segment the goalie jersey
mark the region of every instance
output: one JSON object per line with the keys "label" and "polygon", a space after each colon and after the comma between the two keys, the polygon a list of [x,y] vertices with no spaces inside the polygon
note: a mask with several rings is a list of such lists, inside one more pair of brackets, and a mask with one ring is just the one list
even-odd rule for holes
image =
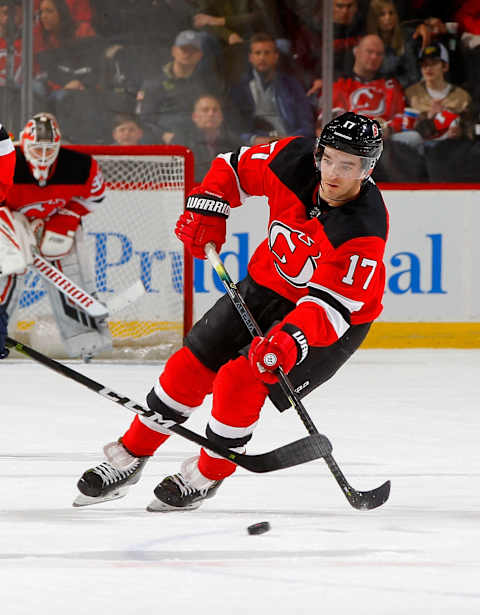
{"label": "goalie jersey", "polygon": [[93,211],[104,198],[105,187],[103,177],[96,161],[92,156],[62,147],[60,147],[59,153],[52,172],[45,186],[39,186],[32,174],[30,168],[20,147],[15,146],[16,161],[14,183],[7,197],[5,204],[12,210],[22,212],[28,219],[46,219],[62,208],[72,211],[81,216],[85,215]]}
{"label": "goalie jersey", "polygon": [[268,198],[269,216],[267,237],[256,250],[248,265],[249,274],[257,283],[270,289],[295,303],[296,307],[283,321],[301,328],[311,346],[324,346],[332,344],[343,335],[350,325],[372,322],[381,312],[385,280],[383,257],[388,231],[388,214],[380,192],[371,178],[365,181],[358,196],[353,200],[338,207],[332,207],[319,198],[319,184],[321,177],[314,164],[314,139],[293,137],[265,145],[240,148],[237,152],[219,155],[214,161],[197,192],[209,192],[222,197],[233,207],[239,206],[246,197],[253,195],[264,195]]}

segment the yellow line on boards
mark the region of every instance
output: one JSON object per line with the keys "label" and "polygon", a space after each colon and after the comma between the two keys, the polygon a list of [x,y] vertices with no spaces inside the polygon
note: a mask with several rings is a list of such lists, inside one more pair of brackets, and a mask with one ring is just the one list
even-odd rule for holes
{"label": "yellow line on boards", "polygon": [[368,335],[361,348],[480,348],[480,322],[417,322],[413,323],[407,322],[374,322]]}

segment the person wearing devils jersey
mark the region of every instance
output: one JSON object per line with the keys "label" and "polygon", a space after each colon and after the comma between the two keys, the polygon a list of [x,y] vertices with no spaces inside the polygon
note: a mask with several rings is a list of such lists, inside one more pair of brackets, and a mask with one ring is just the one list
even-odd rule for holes
{"label": "person wearing devils jersey", "polygon": [[[188,334],[183,348],[172,355],[147,397],[148,408],[166,419],[182,424],[210,393],[214,394],[206,434],[215,444],[242,452],[252,436],[267,396],[281,412],[290,406],[277,381],[276,368],[283,367],[301,398],[333,376],[361,344],[381,310],[385,281],[383,257],[388,231],[388,214],[380,192],[370,176],[382,152],[383,140],[379,122],[349,111],[328,123],[317,140],[301,137],[289,137],[269,144],[246,147],[217,157],[202,182],[187,198],[186,209],[177,222],[176,234],[195,257],[205,258],[205,246],[211,241],[219,251],[224,242],[229,208],[240,206],[246,197],[260,194],[268,198],[269,216],[267,235],[250,259],[247,276],[237,286],[265,336],[253,339],[228,296],[223,296],[195,325]],[[150,418],[137,415],[124,435],[104,448],[106,461],[84,473],[78,482],[79,494],[73,505],[83,506],[124,496],[130,486],[138,481],[146,461],[167,438]],[[155,497],[146,509],[153,511],[198,509],[203,500],[214,495],[222,481],[236,470],[235,464],[202,448],[199,455],[186,460],[178,473],[165,478],[154,490]]]}
{"label": "person wearing devils jersey", "polygon": [[[9,136],[4,127],[0,123],[0,236],[4,236],[7,221],[3,219],[2,212],[2,205],[8,192],[12,185],[15,165],[15,153],[13,144]],[[5,345],[7,333],[8,316],[5,308],[0,301],[0,359],[6,358],[9,352]],[[2,277],[2,246],[3,244],[0,240],[0,284]]]}
{"label": "person wearing devils jersey", "polygon": [[[4,217],[9,217],[13,238],[28,237],[36,250],[86,290],[89,255],[84,254],[81,227],[83,217],[96,209],[104,198],[105,187],[103,178],[97,163],[92,156],[62,147],[60,129],[56,118],[48,113],[38,113],[27,122],[20,136],[20,144],[14,148],[16,158],[14,180],[2,208]],[[55,288],[48,285],[47,289],[61,337],[70,355],[87,357],[97,351],[99,346],[96,331],[90,332],[91,326],[80,322],[81,318],[75,308],[68,306]],[[11,317],[17,305],[26,272],[26,266],[31,260],[31,246],[23,245],[24,258],[18,265],[11,261],[9,266],[5,265],[0,281],[0,307]]]}
{"label": "person wearing devils jersey", "polygon": [[380,37],[372,34],[362,38],[354,49],[355,62],[353,68],[352,73],[341,78],[334,82],[332,94],[332,106],[334,115],[348,111],[364,115],[377,120],[382,127],[385,138],[392,132],[402,131],[403,127],[405,100],[403,90],[399,82],[394,78],[382,77],[379,73],[385,54],[384,43]]}

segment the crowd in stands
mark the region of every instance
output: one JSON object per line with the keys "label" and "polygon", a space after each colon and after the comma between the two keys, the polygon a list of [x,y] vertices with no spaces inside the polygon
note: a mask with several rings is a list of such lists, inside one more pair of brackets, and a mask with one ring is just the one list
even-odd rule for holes
{"label": "crowd in stands", "polygon": [[[315,136],[322,127],[322,76],[323,0],[34,0],[34,111],[49,111],[57,116],[66,142],[128,145],[145,144],[185,144],[194,151],[196,162],[196,179],[200,181],[214,155],[243,145],[262,144],[287,135]],[[480,0],[331,0],[333,20],[333,115],[350,110],[378,119],[385,134],[385,152],[373,175],[377,181],[409,182],[420,181],[480,182]],[[10,122],[13,134],[18,127],[19,93],[22,81],[22,0],[0,0],[0,111],[3,122]]]}

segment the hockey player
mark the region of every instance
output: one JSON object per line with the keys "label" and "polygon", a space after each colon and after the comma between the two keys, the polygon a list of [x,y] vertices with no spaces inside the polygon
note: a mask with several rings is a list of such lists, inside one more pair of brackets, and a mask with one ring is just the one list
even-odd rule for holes
{"label": "hockey player", "polygon": [[[333,376],[364,340],[374,319],[381,313],[385,279],[383,258],[388,229],[388,215],[381,194],[370,176],[383,148],[381,129],[376,121],[349,111],[327,124],[318,140],[292,136],[269,144],[241,148],[236,152],[218,155],[200,186],[188,196],[186,209],[177,222],[176,233],[195,257],[205,259],[205,245],[211,241],[219,251],[225,240],[226,222],[231,207],[239,206],[247,195],[266,195],[270,210],[267,236],[250,259],[247,277],[237,285],[259,326],[268,334],[252,339],[228,296],[223,296],[191,329],[182,348],[171,357],[146,399],[150,409],[166,418],[183,424],[209,393],[213,393],[212,409],[206,432],[210,441],[241,452],[251,438],[267,395],[281,412],[290,406],[279,386],[275,370],[281,365],[302,397]],[[80,492],[73,505],[82,506],[120,497],[138,480],[145,462],[168,437],[158,431],[150,419],[137,415],[124,435],[104,448],[107,460],[84,473],[77,484]],[[148,511],[193,510],[215,493],[221,482],[235,471],[235,464],[202,448],[200,455],[184,461],[179,473],[166,477],[155,489]]]}
{"label": "hockey player", "polygon": [[[13,145],[9,136],[4,127],[0,123],[0,236],[4,234],[4,227],[6,222],[2,217],[1,206],[13,182],[13,178],[15,165],[15,154]],[[5,341],[7,333],[7,328],[8,318],[6,310],[2,304],[2,298],[0,294],[0,359],[6,358],[9,352],[5,345]],[[4,245],[0,238],[0,277],[2,269],[2,246]]]}
{"label": "hockey player", "polygon": [[[36,250],[87,292],[94,293],[93,270],[90,257],[85,250],[81,226],[82,218],[97,208],[104,198],[105,187],[102,175],[95,160],[89,155],[62,147],[60,129],[54,116],[48,113],[38,113],[28,121],[20,135],[20,145],[15,147],[16,159],[14,182],[0,211],[0,215],[9,220],[14,239],[10,246],[19,245],[15,254],[10,254],[9,262],[0,263],[0,306],[3,314],[10,318],[17,305],[23,283],[26,266],[32,262],[32,251]],[[64,297],[53,285],[47,284],[47,289],[53,312],[62,340],[70,356],[87,359],[104,349],[111,347],[111,338],[105,324],[96,322],[86,316],[77,308],[66,301]],[[0,256],[2,240],[0,235]]]}

